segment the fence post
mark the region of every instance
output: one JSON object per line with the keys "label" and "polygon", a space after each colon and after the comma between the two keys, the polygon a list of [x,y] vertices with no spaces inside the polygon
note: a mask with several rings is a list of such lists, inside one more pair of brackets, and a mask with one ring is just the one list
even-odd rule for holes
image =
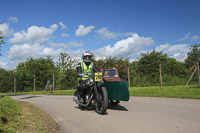
{"label": "fence post", "polygon": [[128,68],[128,85],[130,89],[130,75],[129,66]]}
{"label": "fence post", "polygon": [[34,93],[35,91],[35,73],[34,74],[33,85]]}
{"label": "fence post", "polygon": [[53,72],[53,92],[55,88],[55,74]]}
{"label": "fence post", "polygon": [[16,76],[14,74],[14,93],[16,93]]}
{"label": "fence post", "polygon": [[160,69],[160,82],[162,88],[162,71],[161,64],[159,65]]}
{"label": "fence post", "polygon": [[200,80],[199,67],[199,62],[197,60],[197,70],[198,82],[199,86],[200,84]]}

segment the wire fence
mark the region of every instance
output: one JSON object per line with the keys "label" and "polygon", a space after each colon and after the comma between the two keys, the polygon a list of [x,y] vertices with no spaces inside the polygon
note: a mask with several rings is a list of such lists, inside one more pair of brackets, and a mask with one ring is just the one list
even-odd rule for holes
{"label": "wire fence", "polygon": [[[16,73],[10,73],[8,72],[0,73],[0,92],[14,92],[35,91],[42,91],[49,90],[51,85],[53,91],[54,90],[61,90],[72,89],[76,89],[78,85],[78,80],[76,76],[76,71],[74,70],[72,71],[66,71],[65,73],[53,72],[46,72],[42,71],[36,72],[32,72],[26,73],[28,72]],[[127,69],[127,79],[129,87],[134,86],[153,86],[151,85],[158,86],[179,85],[197,84],[200,84],[199,69],[198,65],[191,75],[192,76],[188,75],[188,76],[183,78],[175,76],[171,76],[166,73],[165,74],[165,70],[163,70],[161,64],[158,69],[159,73],[158,73],[156,78],[157,78],[156,82],[151,83],[150,81],[149,83],[146,77],[136,77],[134,73],[132,76],[129,67]]]}
{"label": "wire fence", "polygon": [[15,74],[6,74],[1,73],[0,76],[0,92],[15,92],[34,91],[42,91],[49,90],[51,85],[53,90],[73,89],[75,89],[76,88],[78,84],[78,80],[75,75],[71,74],[69,75],[53,73],[37,74],[31,73]]}

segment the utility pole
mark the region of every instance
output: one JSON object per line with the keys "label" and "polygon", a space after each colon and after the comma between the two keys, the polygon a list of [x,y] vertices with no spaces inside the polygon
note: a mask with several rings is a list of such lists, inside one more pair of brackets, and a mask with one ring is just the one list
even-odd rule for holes
{"label": "utility pole", "polygon": [[128,68],[128,83],[130,89],[130,75],[129,66]]}
{"label": "utility pole", "polygon": [[33,76],[34,77],[33,82],[33,87],[35,93],[35,72]]}
{"label": "utility pole", "polygon": [[55,73],[53,73],[53,92],[55,88]]}
{"label": "utility pole", "polygon": [[160,69],[160,82],[162,88],[162,71],[161,64],[159,65]]}
{"label": "utility pole", "polygon": [[16,76],[14,74],[14,93],[16,93]]}

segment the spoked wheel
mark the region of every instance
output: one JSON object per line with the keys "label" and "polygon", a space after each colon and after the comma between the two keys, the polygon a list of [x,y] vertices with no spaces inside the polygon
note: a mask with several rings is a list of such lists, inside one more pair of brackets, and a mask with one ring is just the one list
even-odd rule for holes
{"label": "spoked wheel", "polygon": [[105,87],[102,87],[98,89],[99,99],[99,101],[96,101],[96,103],[95,108],[97,113],[101,114],[105,114],[108,107],[108,100],[107,91]]}

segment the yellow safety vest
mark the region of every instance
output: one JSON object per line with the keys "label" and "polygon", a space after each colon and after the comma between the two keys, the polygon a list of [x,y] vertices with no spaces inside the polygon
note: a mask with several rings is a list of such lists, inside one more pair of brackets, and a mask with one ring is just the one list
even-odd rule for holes
{"label": "yellow safety vest", "polygon": [[89,75],[86,75],[86,74],[79,78],[79,80],[87,80],[88,78],[91,79],[93,78],[89,76],[93,75],[93,63],[89,63],[91,64],[88,66],[83,62],[81,64],[82,71],[83,73],[87,73]]}

